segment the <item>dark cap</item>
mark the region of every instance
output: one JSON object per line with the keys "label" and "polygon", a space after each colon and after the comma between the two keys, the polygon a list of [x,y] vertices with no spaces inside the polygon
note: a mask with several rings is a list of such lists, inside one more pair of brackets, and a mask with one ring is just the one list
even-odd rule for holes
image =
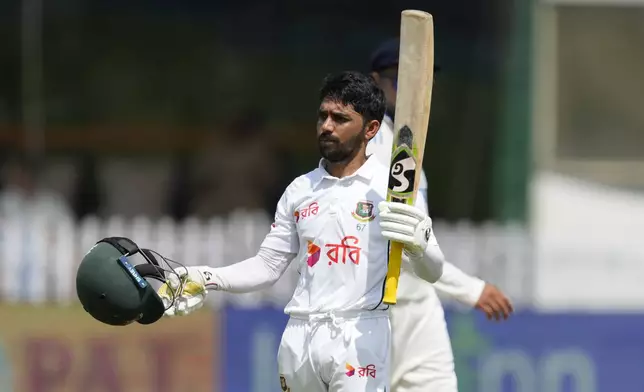
{"label": "dark cap", "polygon": [[141,249],[132,241],[126,238],[118,237],[110,237],[102,240],[92,247],[83,259],[77,271],[76,282],[77,295],[84,309],[97,320],[110,325],[128,325],[135,321],[141,324],[150,324],[155,322],[163,316],[165,309],[163,302],[150,282],[150,278],[160,281],[164,281],[164,274],[153,255],[150,251]]}
{"label": "dark cap", "polygon": [[371,72],[378,72],[398,65],[400,40],[397,38],[393,38],[385,41],[378,46],[371,56]]}
{"label": "dark cap", "polygon": [[[380,72],[386,69],[398,66],[399,58],[400,38],[391,38],[381,43],[372,53],[370,61],[371,62],[370,67],[372,72]],[[435,64],[434,67],[435,72],[439,71],[440,67]]]}

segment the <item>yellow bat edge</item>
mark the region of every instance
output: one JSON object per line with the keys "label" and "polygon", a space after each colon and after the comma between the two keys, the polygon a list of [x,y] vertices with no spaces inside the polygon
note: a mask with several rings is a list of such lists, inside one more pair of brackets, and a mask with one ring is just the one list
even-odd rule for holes
{"label": "yellow bat edge", "polygon": [[[397,133],[403,125],[409,126],[414,132],[414,145],[416,172],[413,195],[404,201],[408,204],[414,204],[422,172],[422,164],[426,134],[429,123],[434,62],[434,48],[433,19],[432,15],[423,11],[413,10],[404,10],[401,14],[401,24],[398,85],[394,131],[396,135],[392,149],[396,150]],[[386,276],[383,303],[391,305],[396,304],[398,286],[402,264],[403,245],[393,241],[390,246],[388,271]]]}
{"label": "yellow bat edge", "polygon": [[402,260],[403,244],[396,242],[391,242],[388,271],[385,282],[384,298],[383,301],[385,304],[392,305],[396,304],[397,300],[397,292],[402,264]]}

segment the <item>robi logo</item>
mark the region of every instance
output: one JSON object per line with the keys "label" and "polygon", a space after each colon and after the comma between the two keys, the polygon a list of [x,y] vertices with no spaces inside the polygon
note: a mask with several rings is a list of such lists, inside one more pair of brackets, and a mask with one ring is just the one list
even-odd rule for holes
{"label": "robi logo", "polygon": [[[328,258],[328,266],[341,263],[346,265],[348,261],[354,265],[359,265],[362,248],[357,246],[359,241],[357,237],[351,236],[345,236],[340,242],[340,244],[326,244],[325,247],[328,248],[326,255]],[[315,266],[320,259],[321,253],[321,248],[309,239],[307,247],[307,265],[311,267]]]}
{"label": "robi logo", "polygon": [[[374,364],[370,364],[365,367],[358,367],[357,372],[359,377],[367,377],[376,378],[376,367]],[[345,373],[348,377],[352,377],[356,374],[356,370],[353,366],[348,363],[346,363],[347,372]]]}
{"label": "robi logo", "polygon": [[309,239],[308,243],[307,252],[307,264],[309,267],[313,267],[319,260],[321,252],[321,251],[320,247],[315,244],[311,241]]}
{"label": "robi logo", "polygon": [[351,263],[358,265],[360,260],[361,248],[357,245],[359,241],[357,237],[351,236],[347,236],[342,239],[340,244],[327,244],[326,247],[331,249],[327,250],[327,255],[329,258],[329,265],[340,263],[346,264],[347,255]]}
{"label": "robi logo", "polygon": [[296,210],[294,213],[294,218],[296,223],[298,223],[302,218],[302,220],[310,216],[317,215],[319,208],[318,203],[314,201],[307,207],[300,210]]}

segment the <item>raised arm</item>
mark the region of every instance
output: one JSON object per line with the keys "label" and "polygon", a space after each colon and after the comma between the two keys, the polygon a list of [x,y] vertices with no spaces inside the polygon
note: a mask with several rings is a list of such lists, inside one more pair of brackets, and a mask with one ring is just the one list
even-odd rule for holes
{"label": "raised arm", "polygon": [[445,260],[432,231],[431,218],[419,208],[402,203],[382,201],[378,206],[380,214],[380,224],[382,235],[386,240],[399,242],[404,245],[404,256],[408,258],[416,274],[421,278],[431,283],[437,282],[443,274]]}
{"label": "raised arm", "polygon": [[432,221],[427,212],[427,205],[424,192],[419,192],[414,207],[399,203],[381,202],[379,206],[381,214],[381,225],[383,236],[390,241],[398,241],[404,244],[404,254],[409,260],[416,274],[421,278],[433,284],[436,289],[486,313],[488,319],[506,319],[513,311],[512,304],[502,291],[496,287],[477,278],[468,275],[446,260],[438,244],[432,228]]}

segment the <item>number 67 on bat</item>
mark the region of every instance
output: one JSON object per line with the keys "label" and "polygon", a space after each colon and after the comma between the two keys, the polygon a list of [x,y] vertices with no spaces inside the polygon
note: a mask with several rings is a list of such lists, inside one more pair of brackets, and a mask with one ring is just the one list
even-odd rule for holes
{"label": "number 67 on bat", "polygon": [[[413,205],[419,188],[426,137],[429,123],[434,66],[434,36],[433,19],[431,14],[416,10],[404,10],[401,14],[400,44],[394,131],[387,196],[387,200]],[[384,303],[395,304],[400,273],[403,247],[401,243],[391,242],[388,271],[385,284]]]}

